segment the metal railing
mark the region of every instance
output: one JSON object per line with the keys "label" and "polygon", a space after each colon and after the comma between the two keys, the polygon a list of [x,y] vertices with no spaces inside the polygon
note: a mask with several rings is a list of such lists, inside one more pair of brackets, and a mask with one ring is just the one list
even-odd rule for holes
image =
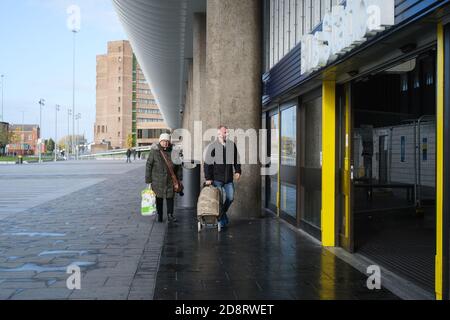
{"label": "metal railing", "polygon": [[[92,154],[83,155],[79,156],[79,160],[83,160],[104,159],[114,160],[118,159],[122,160],[125,156],[126,158],[126,153],[128,149],[117,149],[115,150],[111,150],[107,152],[104,152]],[[143,147],[136,147],[131,150],[136,150],[136,153],[141,152],[146,152],[150,151],[151,147],[152,146],[147,146]]]}

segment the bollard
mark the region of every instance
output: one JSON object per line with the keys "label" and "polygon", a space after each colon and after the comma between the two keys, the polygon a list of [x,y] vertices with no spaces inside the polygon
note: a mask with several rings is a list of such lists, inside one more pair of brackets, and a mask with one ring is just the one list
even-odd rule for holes
{"label": "bollard", "polygon": [[201,166],[199,163],[191,162],[187,162],[183,164],[183,178],[182,182],[184,186],[184,196],[179,197],[179,207],[189,209],[196,208],[197,204],[198,197],[200,193],[200,178]]}

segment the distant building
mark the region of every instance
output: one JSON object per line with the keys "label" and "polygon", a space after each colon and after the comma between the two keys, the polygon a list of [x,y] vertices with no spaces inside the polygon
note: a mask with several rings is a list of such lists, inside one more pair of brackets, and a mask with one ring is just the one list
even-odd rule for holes
{"label": "distant building", "polygon": [[[9,131],[11,135],[11,143],[7,145],[6,151],[8,154],[27,155],[34,155],[38,154],[37,146],[40,135],[40,130],[39,125],[9,125]],[[46,150],[41,150],[44,152]]]}
{"label": "distant building", "polygon": [[167,126],[164,121],[153,95],[128,41],[116,41],[108,43],[108,54],[97,56],[97,89],[96,120],[94,129],[95,145],[94,150],[107,148],[118,149],[127,148],[128,140],[131,134],[134,146],[149,145],[158,140],[160,133],[167,130]]}
{"label": "distant building", "polygon": [[0,122],[0,156],[1,156],[5,155],[6,151],[6,145],[7,145],[9,141],[8,137],[9,135],[9,124],[5,122]]}

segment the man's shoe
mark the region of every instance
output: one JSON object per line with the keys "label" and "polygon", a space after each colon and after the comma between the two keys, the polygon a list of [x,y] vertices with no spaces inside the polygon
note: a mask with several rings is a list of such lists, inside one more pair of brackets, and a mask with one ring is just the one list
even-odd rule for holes
{"label": "man's shoe", "polygon": [[171,222],[177,222],[178,221],[173,215],[173,214],[169,215],[168,216],[168,220]]}

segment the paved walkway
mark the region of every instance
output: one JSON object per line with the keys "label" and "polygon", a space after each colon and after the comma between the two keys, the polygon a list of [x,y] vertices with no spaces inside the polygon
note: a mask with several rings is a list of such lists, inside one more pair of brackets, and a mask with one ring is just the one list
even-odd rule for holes
{"label": "paved walkway", "polygon": [[230,300],[255,299],[311,300],[320,299],[398,299],[387,290],[371,291],[366,286],[367,277],[307,237],[293,230],[284,223],[274,218],[268,217],[261,219],[232,221],[228,229],[219,233],[215,229],[205,230],[198,234],[196,220],[192,211],[179,211],[177,215],[179,222],[169,226],[165,240],[156,284],[155,299],[177,299],[181,300],[198,299]]}
{"label": "paved walkway", "polygon": [[[0,170],[0,181],[2,185],[0,196],[1,211],[0,236],[0,299],[152,299],[165,225],[154,224],[154,218],[140,217],[140,192],[144,186],[144,162],[129,164],[118,162],[88,161],[24,166],[3,166]],[[68,290],[66,284],[69,274],[65,273],[70,264],[78,264],[82,270],[81,290]]]}
{"label": "paved walkway", "polygon": [[[0,299],[237,299],[395,299],[396,297],[385,290],[369,291],[366,287],[366,276],[278,220],[269,217],[262,219],[232,221],[230,227],[219,235],[216,230],[206,230],[198,235],[194,211],[178,210],[176,214],[180,222],[170,225],[155,223],[155,219],[140,216],[140,193],[144,186],[144,162],[135,163],[89,161],[25,166],[1,166],[0,171],[1,188],[0,199]],[[79,265],[82,272],[81,290],[69,290],[66,285],[68,265]]]}

